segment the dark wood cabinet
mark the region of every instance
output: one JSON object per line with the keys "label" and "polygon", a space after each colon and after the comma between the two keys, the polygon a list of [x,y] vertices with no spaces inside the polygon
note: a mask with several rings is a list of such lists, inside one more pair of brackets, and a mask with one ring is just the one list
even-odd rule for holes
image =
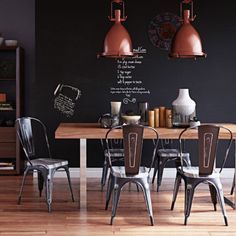
{"label": "dark wood cabinet", "polygon": [[22,168],[21,153],[19,141],[16,136],[15,123],[15,119],[23,115],[23,101],[22,97],[23,93],[23,88],[22,84],[24,75],[24,52],[23,48],[19,47],[10,47],[2,46],[0,49],[0,174],[20,174]]}

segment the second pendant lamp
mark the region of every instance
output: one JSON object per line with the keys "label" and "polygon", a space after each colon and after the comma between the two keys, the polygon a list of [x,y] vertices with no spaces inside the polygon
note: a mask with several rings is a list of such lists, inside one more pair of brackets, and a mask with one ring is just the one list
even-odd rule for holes
{"label": "second pendant lamp", "polygon": [[110,29],[107,34],[104,41],[104,47],[103,51],[99,56],[105,57],[116,58],[130,57],[134,56],[131,38],[128,32],[121,22],[123,22],[126,20],[124,2],[121,0],[112,0],[111,3],[111,15],[109,18],[110,21],[114,22],[114,24]]}
{"label": "second pendant lamp", "polygon": [[[201,39],[198,32],[196,30],[192,25],[191,22],[194,21],[195,17],[193,17],[193,2],[190,0],[184,0],[181,2],[180,9],[180,14],[182,18],[183,16],[182,24],[178,30],[176,31],[175,35],[172,40],[171,50],[169,54],[170,59],[171,58],[192,58],[196,59],[198,57],[205,57],[208,55],[207,54],[203,52],[202,46]],[[190,6],[190,9],[187,9],[183,10],[183,4]]]}

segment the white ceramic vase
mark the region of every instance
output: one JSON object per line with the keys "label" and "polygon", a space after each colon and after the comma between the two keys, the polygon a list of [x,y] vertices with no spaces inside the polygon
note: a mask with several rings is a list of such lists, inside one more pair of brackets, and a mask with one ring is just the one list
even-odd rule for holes
{"label": "white ceramic vase", "polygon": [[196,115],[196,105],[195,101],[192,100],[189,95],[189,89],[179,89],[179,94],[176,100],[175,99],[172,103],[173,110],[172,123],[174,127],[189,127],[190,123],[191,119],[192,121]]}
{"label": "white ceramic vase", "polygon": [[172,102],[173,110],[174,108],[175,113],[185,116],[189,116],[195,113],[196,105],[195,101],[191,99],[191,97],[189,95],[189,89],[185,89],[187,88],[183,89],[179,89],[179,94],[177,98],[177,99]]}

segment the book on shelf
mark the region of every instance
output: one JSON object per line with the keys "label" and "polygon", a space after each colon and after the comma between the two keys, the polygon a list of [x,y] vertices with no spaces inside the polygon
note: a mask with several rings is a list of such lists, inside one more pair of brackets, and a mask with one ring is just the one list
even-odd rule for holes
{"label": "book on shelf", "polygon": [[0,162],[0,170],[13,170],[14,168],[14,163],[10,162]]}
{"label": "book on shelf", "polygon": [[0,171],[3,170],[14,170],[14,166],[7,166],[1,167],[0,165]]}
{"label": "book on shelf", "polygon": [[14,109],[12,107],[8,108],[1,108],[0,106],[0,111],[13,111]]}
{"label": "book on shelf", "polygon": [[0,103],[0,110],[13,110],[13,107],[11,103]]}

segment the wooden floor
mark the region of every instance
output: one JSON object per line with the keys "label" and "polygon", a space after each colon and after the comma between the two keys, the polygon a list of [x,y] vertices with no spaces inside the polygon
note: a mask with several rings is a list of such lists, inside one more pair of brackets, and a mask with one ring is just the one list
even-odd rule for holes
{"label": "wooden floor", "polygon": [[[150,235],[208,235],[214,236],[229,235],[236,235],[236,211],[227,206],[226,207],[228,215],[229,227],[224,226],[223,218],[220,209],[215,212],[213,210],[207,185],[203,185],[196,191],[192,209],[187,227],[183,225],[183,185],[181,187],[174,211],[170,211],[170,207],[174,179],[165,179],[159,193],[155,192],[155,184],[152,189],[152,198],[155,222],[155,226],[150,226],[149,218],[146,211],[146,207],[143,200],[142,192],[137,192],[136,187],[131,185],[131,189],[126,188],[122,193],[116,217],[113,226],[109,225],[111,209],[104,211],[105,193],[100,191],[100,186],[99,179],[88,179],[88,207],[87,211],[80,211],[78,207],[78,188],[79,180],[74,178],[72,181],[76,202],[71,202],[66,179],[62,178],[57,178],[54,182],[53,209],[52,213],[48,213],[44,198],[39,198],[37,188],[37,182],[32,178],[28,178],[23,194],[21,206],[16,204],[17,196],[21,180],[21,177],[9,177],[0,176],[0,235],[14,236],[31,235],[29,236],[40,235],[60,236],[95,235],[133,235],[137,236]],[[228,197],[231,181],[226,179],[223,181],[225,193]]]}

